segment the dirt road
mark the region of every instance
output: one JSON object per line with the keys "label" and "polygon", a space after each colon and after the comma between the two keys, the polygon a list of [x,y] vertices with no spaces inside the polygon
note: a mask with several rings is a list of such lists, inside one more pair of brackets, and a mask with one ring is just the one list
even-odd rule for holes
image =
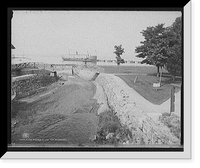
{"label": "dirt road", "polygon": [[90,82],[82,79],[78,77],[75,77],[60,85],[56,83],[45,93],[24,99],[21,102],[17,101],[12,103],[12,132],[11,139],[13,144],[17,145],[21,144],[30,145],[59,145],[67,145],[80,146],[89,144],[90,146],[94,143],[92,141],[93,137],[96,133],[98,125],[98,118],[96,114],[97,109],[96,106],[96,101],[93,97],[95,92],[95,86]]}

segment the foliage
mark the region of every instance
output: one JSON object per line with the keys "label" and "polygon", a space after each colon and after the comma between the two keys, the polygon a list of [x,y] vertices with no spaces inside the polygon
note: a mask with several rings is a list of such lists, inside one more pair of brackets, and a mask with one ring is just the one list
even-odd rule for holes
{"label": "foliage", "polygon": [[144,58],[144,60],[140,63],[144,63],[157,66],[158,70],[157,73],[159,73],[159,67],[165,67],[168,71],[170,73],[174,76],[179,75],[181,75],[182,55],[182,37],[181,39],[182,33],[182,28],[181,17],[177,17],[175,21],[171,26],[165,28],[163,24],[159,24],[156,26],[147,27],[147,29],[141,32],[144,37],[145,40],[141,42],[141,46],[136,47],[135,52],[139,54],[136,57]]}
{"label": "foliage", "polygon": [[117,116],[115,115],[113,110],[111,109],[110,111],[106,111],[100,114],[99,117],[99,126],[96,137],[95,141],[97,144],[116,145],[121,145],[125,143],[130,140],[131,140],[132,136],[131,131],[130,133],[129,129],[124,126],[121,125],[119,120]]}
{"label": "foliage", "polygon": [[161,116],[159,117],[159,121],[160,121],[169,128],[172,133],[178,138],[180,139],[181,137],[181,124],[180,117],[176,116],[178,115],[173,114],[169,116]]}
{"label": "foliage", "polygon": [[137,57],[144,58],[146,58],[140,63],[144,63],[157,66],[158,67],[163,67],[166,61],[166,43],[165,39],[162,38],[165,31],[164,24],[158,24],[157,26],[153,27],[147,27],[147,29],[141,32],[145,39],[146,40],[140,43],[143,45],[136,47],[135,52],[138,53]]}
{"label": "foliage", "polygon": [[181,17],[178,17],[172,25],[172,26],[168,28],[166,32],[166,36],[168,37],[168,46],[167,50],[168,58],[166,63],[165,66],[169,73],[173,75],[174,77],[178,75],[182,75],[182,39],[182,24]]}
{"label": "foliage", "polygon": [[122,45],[116,46],[117,45],[114,46],[115,50],[114,53],[116,54],[117,64],[120,65],[120,63],[125,63],[124,59],[121,58],[121,56],[124,52],[124,48],[122,48]]}

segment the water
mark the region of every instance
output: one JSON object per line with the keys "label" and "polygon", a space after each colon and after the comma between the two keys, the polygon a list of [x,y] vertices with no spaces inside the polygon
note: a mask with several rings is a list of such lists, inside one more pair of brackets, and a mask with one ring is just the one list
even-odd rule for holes
{"label": "water", "polygon": [[60,64],[64,63],[61,56],[33,56],[29,58],[32,60],[30,61],[37,62],[41,62],[49,64]]}
{"label": "water", "polygon": [[[84,64],[84,62],[70,61],[63,61],[61,56],[51,55],[45,56],[47,55],[27,55],[26,58],[18,58],[12,59],[12,63],[16,63],[31,62],[42,62],[48,64]],[[116,66],[118,65],[114,62],[97,62],[97,66],[103,66],[101,65],[112,66]],[[151,66],[149,65],[137,63],[132,63],[128,62],[128,63],[121,64],[121,66]],[[111,57],[110,59],[112,59]]]}

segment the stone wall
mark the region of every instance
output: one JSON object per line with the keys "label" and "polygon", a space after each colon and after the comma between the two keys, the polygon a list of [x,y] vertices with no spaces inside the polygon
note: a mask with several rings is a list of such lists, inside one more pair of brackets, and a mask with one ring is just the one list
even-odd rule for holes
{"label": "stone wall", "polygon": [[101,74],[96,78],[95,82],[96,82],[101,86],[102,86],[105,93],[106,94],[109,107],[113,110],[118,117],[122,125],[126,126],[131,132],[132,134],[132,138],[127,141],[127,144],[140,145],[180,145],[180,139],[175,136],[170,130],[169,128],[162,123],[158,121],[153,120],[152,118],[137,107],[136,102],[133,100],[129,98],[129,94],[126,89],[127,85],[123,85],[119,82],[118,81],[118,77],[111,75],[105,74]]}
{"label": "stone wall", "polygon": [[33,93],[37,90],[41,88],[43,88],[55,82],[56,80],[56,78],[52,76],[47,75],[43,75],[31,74],[30,75],[26,75],[15,77],[12,78],[11,89],[11,95],[16,95],[15,98],[19,98],[27,96]]}
{"label": "stone wall", "polygon": [[11,76],[13,77],[26,75],[31,74],[37,74],[44,75],[48,75],[52,72],[51,71],[43,69],[38,69],[34,68],[36,69],[30,69],[26,68],[24,69],[23,69],[12,71]]}
{"label": "stone wall", "polygon": [[103,73],[104,71],[104,69],[97,66],[85,65],[76,65],[78,66],[74,66],[73,69],[73,73],[86,80],[93,81],[94,81],[99,74],[99,73]]}

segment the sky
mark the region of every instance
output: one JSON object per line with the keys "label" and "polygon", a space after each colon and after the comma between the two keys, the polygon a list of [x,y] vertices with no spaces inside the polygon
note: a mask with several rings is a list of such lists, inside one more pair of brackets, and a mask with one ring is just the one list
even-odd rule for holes
{"label": "sky", "polygon": [[140,32],[150,26],[155,26],[161,23],[164,23],[166,27],[171,25],[177,17],[181,16],[181,11],[14,11],[11,26],[11,42],[15,47],[14,54],[17,56],[23,55],[29,57],[52,57],[59,58],[70,53],[74,55],[76,51],[80,54],[87,54],[87,52],[92,55],[96,54],[99,59],[115,59],[114,46],[121,44],[125,52],[122,56],[125,60],[137,60],[135,57],[135,48],[140,45],[140,42],[145,40]]}

